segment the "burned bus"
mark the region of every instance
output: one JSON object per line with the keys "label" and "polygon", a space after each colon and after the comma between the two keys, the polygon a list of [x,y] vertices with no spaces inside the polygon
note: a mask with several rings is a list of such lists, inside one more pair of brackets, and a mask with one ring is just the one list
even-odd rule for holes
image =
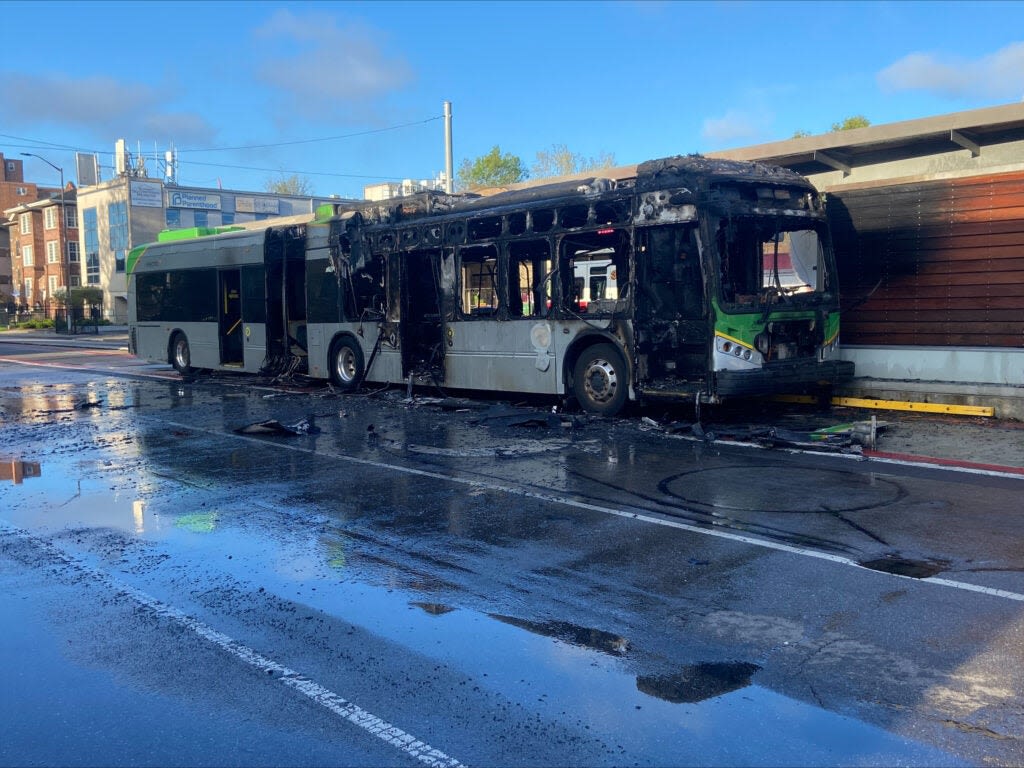
{"label": "burned bus", "polygon": [[340,203],[322,206],[310,223],[257,230],[193,233],[133,250],[129,287],[132,353],[179,368],[305,373],[350,391],[365,382],[423,384],[452,389],[574,397],[585,411],[615,415],[629,402],[658,398],[716,402],[728,398],[823,389],[853,376],[853,364],[839,359],[838,286],[824,209],[812,186],[799,175],[778,167],[686,156],[642,163],[631,178],[611,180],[598,177],[532,186],[483,197],[427,192],[382,203]]}

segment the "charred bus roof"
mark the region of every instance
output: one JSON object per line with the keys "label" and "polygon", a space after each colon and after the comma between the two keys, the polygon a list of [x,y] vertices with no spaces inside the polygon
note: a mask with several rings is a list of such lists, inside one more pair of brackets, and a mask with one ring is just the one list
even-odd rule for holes
{"label": "charred bus roof", "polygon": [[738,184],[798,188],[805,192],[814,192],[814,187],[800,175],[785,168],[756,163],[705,158],[699,154],[648,161],[637,166],[635,174],[611,179],[597,175],[530,185],[483,196],[471,193],[448,194],[440,191],[425,191],[387,201],[368,201],[327,204],[318,208],[316,217],[319,222],[342,218],[367,226],[383,225],[396,226],[417,220],[479,215],[497,216],[516,210],[540,207],[553,207],[622,196],[625,189],[640,194],[653,191],[674,190],[672,204],[691,202],[715,194],[716,187]]}

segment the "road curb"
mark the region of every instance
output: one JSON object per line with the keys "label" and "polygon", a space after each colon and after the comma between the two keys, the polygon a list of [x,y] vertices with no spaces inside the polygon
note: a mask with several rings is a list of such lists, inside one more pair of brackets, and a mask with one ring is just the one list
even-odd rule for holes
{"label": "road curb", "polygon": [[934,465],[957,468],[982,472],[993,472],[1003,474],[1009,474],[1024,477],[1024,468],[954,459],[932,457],[892,452],[869,450],[865,449],[861,454],[870,459],[878,459],[925,465]]}

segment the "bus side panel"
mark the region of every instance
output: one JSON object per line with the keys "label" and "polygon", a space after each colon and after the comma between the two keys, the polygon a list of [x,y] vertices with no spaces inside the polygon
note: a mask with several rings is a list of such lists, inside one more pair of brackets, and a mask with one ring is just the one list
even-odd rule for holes
{"label": "bus side panel", "polygon": [[[379,326],[375,324],[341,323],[311,323],[307,327],[309,375],[314,378],[327,379],[331,376],[331,363],[330,359],[331,343],[340,334],[348,334],[358,340],[362,349],[364,365],[370,365],[379,332]],[[400,354],[398,350],[385,343],[378,352],[366,374],[365,380],[373,382],[399,382],[403,380]]]}
{"label": "bus side panel", "polygon": [[169,348],[170,340],[168,327],[159,323],[136,323],[134,327],[135,333],[135,355],[150,362],[169,363]]}
{"label": "bus side panel", "polygon": [[[387,340],[383,340],[372,368],[369,372],[367,378],[370,381],[382,383],[388,382],[395,383],[404,381],[402,358],[400,347],[391,345]],[[374,328],[374,337],[378,330]],[[368,356],[365,362],[369,362]]]}
{"label": "bus side panel", "polygon": [[550,323],[535,319],[502,321],[488,320],[450,322],[447,327],[449,344],[445,356],[445,386],[455,388],[556,394],[560,392],[554,345],[556,341]]}
{"label": "bus side panel", "polygon": [[262,323],[244,323],[244,371],[249,372],[258,372],[262,367],[266,358],[266,325]]}
{"label": "bus side panel", "polygon": [[[221,369],[221,358],[218,322],[180,322],[175,326],[185,334],[189,344],[191,363],[192,367],[212,370]],[[168,326],[168,337],[172,329]],[[231,370],[238,370],[237,366]]]}

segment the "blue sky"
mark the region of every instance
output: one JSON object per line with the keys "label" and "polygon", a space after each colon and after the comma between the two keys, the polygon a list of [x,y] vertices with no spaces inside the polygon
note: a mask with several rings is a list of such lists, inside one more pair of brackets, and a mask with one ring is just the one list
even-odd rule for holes
{"label": "blue sky", "polygon": [[[5,32],[0,65],[0,153],[36,152],[62,168],[74,180],[74,150],[99,152],[103,178],[108,178],[116,139],[147,155],[151,176],[160,173],[155,159],[172,145],[178,149],[180,184],[258,190],[274,179],[295,173],[308,179],[315,194],[361,197],[363,184],[406,178],[431,178],[444,168],[443,101],[452,101],[455,167],[497,145],[532,165],[538,152],[562,144],[585,157],[613,154],[617,164],[786,139],[798,130],[820,133],[847,116],[861,114],[879,124],[1024,100],[1024,2],[592,2],[185,2],[0,2]],[[33,158],[25,158],[27,180],[56,185],[55,171]]]}

